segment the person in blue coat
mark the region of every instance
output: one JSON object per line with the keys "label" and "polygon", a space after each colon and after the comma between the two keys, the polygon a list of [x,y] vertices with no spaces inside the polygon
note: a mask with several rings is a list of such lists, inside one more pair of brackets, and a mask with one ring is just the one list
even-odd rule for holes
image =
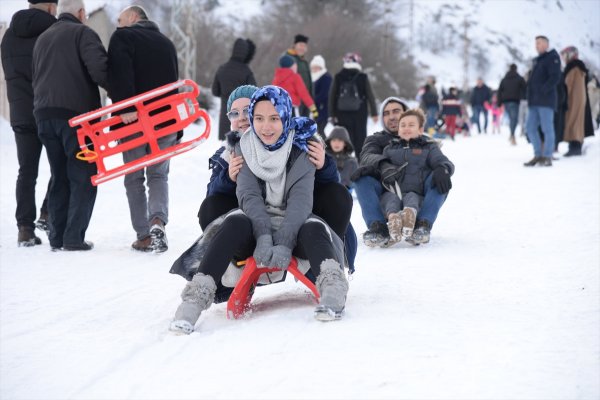
{"label": "person in blue coat", "polygon": [[329,95],[330,88],[333,80],[331,75],[327,70],[324,58],[320,55],[316,55],[312,60],[310,64],[311,74],[311,78],[313,82],[313,98],[318,112],[318,116],[316,119],[318,132],[324,140],[326,139],[325,130],[328,121],[329,113],[328,109]]}
{"label": "person in blue coat", "polygon": [[[248,108],[251,96],[259,88],[251,85],[246,85],[236,88],[231,94],[227,103],[227,115],[231,122],[231,131],[227,135],[227,145],[219,148],[209,160],[209,168],[212,172],[207,188],[206,197],[201,204],[198,215],[200,225],[203,230],[218,217],[239,206],[236,195],[237,177],[243,164],[242,157],[231,152],[235,145],[250,126],[248,115]],[[347,190],[341,183],[335,159],[326,153],[322,143],[312,141],[308,143],[309,149],[309,158],[316,168],[314,190],[314,198],[313,213],[323,218],[334,231],[344,240],[350,273],[354,271],[354,265],[357,249],[357,240],[355,231],[350,223],[353,201]]]}
{"label": "person in blue coat", "polygon": [[[544,36],[536,36],[535,45],[539,56],[534,59],[533,66],[527,85],[528,116],[526,126],[527,135],[534,149],[534,158],[523,164],[527,167],[536,166],[552,166],[552,155],[555,144],[554,114],[557,107],[557,86],[561,77],[561,63],[559,55],[554,49],[549,50],[549,39]],[[544,144],[537,130],[541,127],[544,137]]]}

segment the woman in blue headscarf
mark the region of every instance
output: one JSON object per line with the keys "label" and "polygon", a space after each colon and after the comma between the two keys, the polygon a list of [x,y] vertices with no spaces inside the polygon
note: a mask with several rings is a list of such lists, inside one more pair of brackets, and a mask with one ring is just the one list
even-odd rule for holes
{"label": "woman in blue headscarf", "polygon": [[309,160],[307,142],[316,134],[316,122],[304,117],[293,117],[293,109],[289,94],[282,88],[275,86],[264,86],[254,93],[249,106],[249,114],[251,131],[242,136],[236,147],[236,154],[243,154],[244,163],[238,175],[236,192],[241,209],[232,212],[225,218],[204,252],[198,271],[187,284],[182,293],[182,302],[169,329],[176,332],[191,333],[200,314],[213,303],[216,287],[226,270],[231,259],[244,259],[253,255],[258,265],[271,266],[283,270],[287,268],[292,256],[308,260],[311,272],[316,276],[316,286],[320,296],[320,303],[315,310],[315,318],[324,321],[339,319],[344,309],[348,286],[343,268],[344,264],[343,245],[341,240],[325,222],[312,214],[315,166]]}

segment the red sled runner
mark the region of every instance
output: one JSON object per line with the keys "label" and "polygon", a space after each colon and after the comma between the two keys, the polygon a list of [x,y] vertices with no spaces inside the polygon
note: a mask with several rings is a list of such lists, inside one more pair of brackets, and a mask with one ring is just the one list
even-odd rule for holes
{"label": "red sled runner", "polygon": [[[244,270],[229,299],[227,305],[227,317],[230,319],[237,319],[241,317],[247,312],[250,307],[250,302],[259,278],[261,274],[271,272],[280,271],[276,268],[270,267],[258,267],[253,257],[249,257],[246,261]],[[290,273],[298,280],[311,290],[317,302],[320,296],[315,286],[298,268],[297,259],[293,256],[287,270]]]}
{"label": "red sled runner", "polygon": [[[210,131],[210,119],[205,110],[200,109],[197,99],[199,92],[198,85],[191,80],[181,80],[70,119],[69,123],[71,127],[78,127],[77,136],[81,151],[77,154],[77,158],[90,163],[96,162],[98,173],[91,178],[93,186],[166,160],[176,155],[192,149],[208,138]],[[204,119],[204,131],[195,138],[161,149],[158,143],[158,139],[181,131],[199,118]],[[113,168],[107,167],[105,163],[107,158],[141,146],[149,146],[150,154]],[[135,108],[137,112],[137,120],[129,124],[123,124],[122,117],[113,113],[125,110],[129,112]],[[191,91],[169,94],[185,87],[191,88]]]}

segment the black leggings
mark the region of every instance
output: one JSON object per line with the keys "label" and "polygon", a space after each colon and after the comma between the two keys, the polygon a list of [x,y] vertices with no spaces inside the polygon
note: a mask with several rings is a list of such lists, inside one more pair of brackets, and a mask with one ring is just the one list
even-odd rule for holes
{"label": "black leggings", "polygon": [[[344,238],[350,219],[352,211],[353,203],[352,197],[346,187],[339,183],[335,182],[328,183],[315,183],[313,195],[313,208],[312,212],[322,218],[340,238]],[[215,194],[205,198],[201,205],[198,215],[200,225],[202,230],[217,218],[233,209],[238,208],[239,205],[236,197],[220,194]]]}
{"label": "black leggings", "polygon": [[203,232],[210,223],[220,216],[234,209],[239,207],[236,195],[231,196],[220,194],[217,194],[206,197],[202,202],[198,213],[199,223]]}
{"label": "black leggings", "polygon": [[[230,216],[224,220],[220,228],[212,240],[201,262],[198,271],[210,276],[219,283],[231,260],[244,260],[253,254],[256,244],[253,234],[251,221],[247,216],[239,214]],[[320,222],[311,221],[303,224],[298,233],[297,244],[292,253],[295,256],[309,260],[314,277],[319,276],[321,263],[327,258],[336,259],[335,251],[325,225]]]}
{"label": "black leggings", "polygon": [[352,196],[344,185],[336,182],[328,183],[315,183],[313,195],[313,213],[323,219],[342,240],[345,236],[352,212],[353,202]]}

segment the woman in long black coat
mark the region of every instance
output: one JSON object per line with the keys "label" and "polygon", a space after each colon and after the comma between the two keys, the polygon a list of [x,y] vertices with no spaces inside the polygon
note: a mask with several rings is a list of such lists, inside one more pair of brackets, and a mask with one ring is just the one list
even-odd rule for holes
{"label": "woman in long black coat", "polygon": [[227,101],[232,91],[236,88],[243,85],[256,85],[256,81],[253,73],[248,65],[251,61],[255,52],[255,44],[249,39],[237,38],[234,44],[230,60],[220,66],[217,71],[213,82],[212,89],[213,95],[221,98],[221,104],[219,128],[219,140],[225,140],[225,135],[230,129],[230,123],[227,117]]}

